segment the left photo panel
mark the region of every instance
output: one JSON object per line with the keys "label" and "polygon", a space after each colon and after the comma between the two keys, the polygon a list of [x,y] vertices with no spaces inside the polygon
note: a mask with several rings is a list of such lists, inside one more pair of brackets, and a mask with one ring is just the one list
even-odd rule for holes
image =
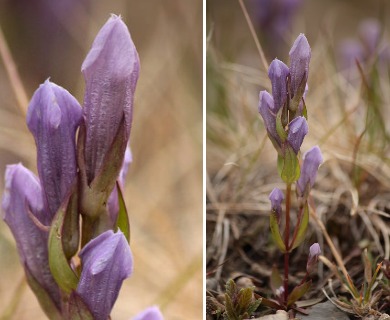
{"label": "left photo panel", "polygon": [[151,320],[174,319],[203,319],[203,180],[202,175],[203,145],[202,85],[203,48],[203,5],[201,0],[184,3],[180,0],[152,1],[95,1],[5,0],[0,3],[0,192],[1,196],[0,233],[0,320],[42,319]]}

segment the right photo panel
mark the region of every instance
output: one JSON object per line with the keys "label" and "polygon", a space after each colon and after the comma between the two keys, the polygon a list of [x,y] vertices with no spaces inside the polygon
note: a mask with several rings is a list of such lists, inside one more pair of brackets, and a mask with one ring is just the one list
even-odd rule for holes
{"label": "right photo panel", "polygon": [[206,283],[206,319],[318,320],[327,319],[390,319],[390,41],[389,30],[390,4],[385,1],[231,0],[206,0]]}

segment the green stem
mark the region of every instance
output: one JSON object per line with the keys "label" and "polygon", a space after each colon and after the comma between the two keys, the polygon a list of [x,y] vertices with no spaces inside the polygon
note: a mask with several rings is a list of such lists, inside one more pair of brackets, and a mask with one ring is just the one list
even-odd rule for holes
{"label": "green stem", "polygon": [[284,257],[284,299],[285,305],[287,305],[288,297],[288,290],[289,268],[289,249],[290,251],[289,245],[290,223],[290,214],[291,192],[291,184],[287,184],[286,191],[286,212],[285,216],[286,218],[286,222],[284,236],[285,236],[284,243],[285,243],[286,251]]}

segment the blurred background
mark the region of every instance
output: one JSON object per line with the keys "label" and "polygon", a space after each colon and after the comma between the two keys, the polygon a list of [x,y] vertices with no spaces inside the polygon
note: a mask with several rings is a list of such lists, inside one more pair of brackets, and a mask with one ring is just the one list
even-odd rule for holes
{"label": "blurred background", "polygon": [[[83,99],[84,84],[80,69],[83,61],[98,31],[108,19],[111,13],[120,14],[128,27],[140,56],[141,70],[135,98],[135,107],[130,143],[134,159],[126,181],[125,198],[130,215],[135,270],[133,276],[125,282],[112,313],[112,319],[129,319],[150,304],[159,304],[166,319],[200,319],[202,315],[202,90],[202,1],[182,1],[178,0],[156,1],[102,1],[76,0],[62,1],[40,0],[2,0],[0,4],[0,25],[3,35],[1,46],[8,44],[10,55],[6,61],[0,61],[0,190],[2,194],[5,165],[20,162],[36,173],[36,153],[33,139],[25,125],[25,114],[28,101],[38,86],[48,78],[67,89],[82,103]],[[15,243],[7,226],[0,221],[0,319],[45,319],[36,300],[28,287],[23,284],[23,272],[18,259]],[[12,68],[12,59],[15,64],[24,91],[14,92],[19,86],[12,83],[5,66]],[[11,309],[12,316],[7,317]]]}
{"label": "blurred background", "polygon": [[[314,207],[339,251],[345,259],[346,267],[357,278],[362,276],[361,252],[365,247],[375,259],[389,258],[390,246],[390,162],[389,126],[390,114],[389,29],[390,6],[388,1],[376,0],[313,1],[307,0],[207,0],[206,12],[207,51],[206,56],[207,85],[206,89],[207,111],[206,115],[207,145],[207,203],[206,220],[208,295],[220,298],[227,280],[248,275],[254,279],[258,293],[267,294],[270,265],[280,263],[280,257],[269,235],[269,194],[274,187],[285,188],[276,170],[276,152],[269,140],[258,110],[259,93],[262,89],[271,92],[271,84],[268,75],[268,66],[276,57],[289,65],[289,50],[300,33],[305,33],[312,50],[306,99],[309,130],[302,147],[303,153],[315,145],[320,145],[325,160],[319,171],[316,184],[312,193]],[[305,265],[309,245],[318,241],[329,260],[333,258],[317,225],[312,220],[307,240],[292,258],[294,268]],[[260,46],[259,50],[249,28],[240,1],[244,4]],[[311,293],[314,298],[323,294],[320,290],[326,283],[324,279]],[[319,272],[320,281],[329,276],[328,269],[320,265]],[[259,51],[264,53],[263,59]]]}

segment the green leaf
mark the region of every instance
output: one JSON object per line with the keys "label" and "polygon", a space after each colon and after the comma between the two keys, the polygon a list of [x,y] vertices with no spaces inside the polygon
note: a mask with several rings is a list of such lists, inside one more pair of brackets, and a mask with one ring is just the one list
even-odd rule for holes
{"label": "green leaf", "polygon": [[66,214],[70,198],[70,194],[61,205],[54,217],[50,231],[49,235],[48,244],[49,264],[50,270],[54,278],[61,289],[67,293],[69,293],[76,288],[78,283],[78,279],[76,275],[71,268],[69,264],[63,248],[62,240],[64,219]]}
{"label": "green leaf", "polygon": [[249,305],[247,309],[248,314],[250,315],[257,310],[260,305],[262,301],[262,299],[257,299],[259,300],[256,300]]}
{"label": "green leaf", "polygon": [[278,134],[278,135],[282,142],[286,141],[287,137],[287,134],[282,123],[282,113],[284,109],[285,108],[281,108],[278,112],[276,116],[276,130]]}
{"label": "green leaf", "polygon": [[250,287],[241,289],[238,295],[237,307],[236,309],[238,314],[241,315],[247,312],[247,308],[248,308],[252,300],[253,292],[253,288],[248,288]]}
{"label": "green leaf", "polygon": [[68,319],[71,320],[94,320],[94,318],[90,310],[83,300],[82,299],[77,293],[76,291],[73,291],[70,296],[69,300]]}
{"label": "green leaf", "polygon": [[79,219],[78,204],[77,177],[76,180],[73,184],[70,197],[69,202],[67,206],[62,229],[62,242],[65,255],[68,260],[69,260],[75,255],[78,250],[79,246],[80,234],[79,225],[80,227]]}
{"label": "green leaf", "polygon": [[61,320],[62,318],[61,314],[59,310],[52,299],[50,295],[39,283],[35,278],[29,271],[27,267],[25,267],[26,278],[29,285],[37,298],[42,309],[50,320]]}
{"label": "green leaf", "polygon": [[287,305],[290,306],[292,305],[298,300],[310,289],[312,282],[311,280],[295,287],[291,293],[289,295]]}
{"label": "green leaf", "polygon": [[233,298],[235,295],[237,291],[237,288],[235,283],[233,279],[229,279],[227,283],[226,284],[225,289],[226,287],[226,293],[229,297]]}
{"label": "green leaf", "polygon": [[278,270],[275,266],[273,266],[271,274],[270,282],[271,288],[274,294],[277,295],[277,289],[279,289],[283,284],[283,280]]}
{"label": "green leaf", "polygon": [[129,220],[128,213],[125,202],[124,201],[123,194],[119,183],[117,182],[116,184],[118,196],[119,210],[116,223],[115,224],[115,233],[118,229],[118,228],[122,231],[129,243],[130,243],[130,225]]}
{"label": "green leaf", "polygon": [[281,252],[285,253],[286,252],[286,248],[281,236],[277,219],[276,214],[273,212],[271,212],[270,217],[270,227],[272,236],[276,244],[281,251]]}
{"label": "green leaf", "polygon": [[291,250],[292,250],[299,246],[303,241],[304,240],[308,225],[309,219],[309,212],[308,203],[306,202],[304,207],[302,216],[300,224],[296,227],[298,228],[297,235],[293,241],[292,245],[291,246]]}
{"label": "green leaf", "polygon": [[226,292],[225,297],[225,309],[226,307],[225,313],[227,317],[228,320],[238,320],[238,318],[235,312],[234,306],[232,301],[229,295]]}
{"label": "green leaf", "polygon": [[[280,175],[283,181],[289,184],[293,183],[293,182],[297,181],[300,175],[300,168],[298,158],[291,146],[287,145],[286,144],[284,155],[284,157],[282,157],[283,162],[282,163]],[[279,168],[279,163],[278,166]]]}

